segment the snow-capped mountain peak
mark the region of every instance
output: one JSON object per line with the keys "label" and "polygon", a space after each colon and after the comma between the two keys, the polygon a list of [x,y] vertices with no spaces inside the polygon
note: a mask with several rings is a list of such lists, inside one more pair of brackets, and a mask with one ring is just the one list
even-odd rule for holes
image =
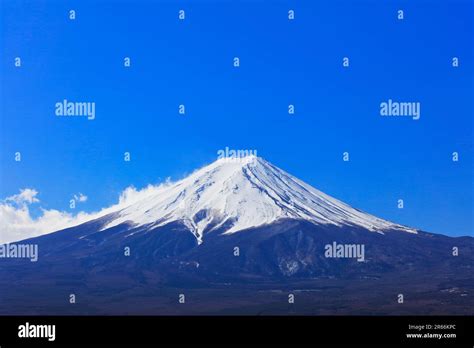
{"label": "snow-capped mountain peak", "polygon": [[139,225],[161,226],[174,221],[182,221],[195,235],[199,242],[203,241],[203,232],[219,229],[228,234],[271,223],[283,218],[302,219],[317,224],[336,225],[340,226],[349,225],[361,227],[376,232],[395,230],[416,233],[416,230],[392,223],[355,209],[344,203],[323,193],[271,164],[263,159],[252,155],[242,158],[222,158],[177,182],[161,186],[150,195],[117,212],[117,217],[106,225],[104,229],[127,222]]}

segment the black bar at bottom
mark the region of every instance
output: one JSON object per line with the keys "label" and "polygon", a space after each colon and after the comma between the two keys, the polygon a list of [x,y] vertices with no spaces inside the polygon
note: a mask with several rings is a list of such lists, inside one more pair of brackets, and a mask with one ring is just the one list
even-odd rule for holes
{"label": "black bar at bottom", "polygon": [[[111,317],[71,317],[42,317],[38,316],[26,317],[2,316],[0,320],[0,348],[7,348],[17,346],[32,346],[76,344],[99,344],[128,345],[132,346],[148,344],[224,345],[233,344],[282,344],[290,346],[309,344],[342,344],[346,345],[365,344],[376,344],[395,345],[406,344],[414,346],[424,345],[429,346],[437,345],[474,347],[474,317],[452,316],[395,317],[353,316],[346,317],[332,316],[298,317],[243,317],[219,317],[215,316],[201,317],[137,317],[133,316]],[[21,326],[26,330],[26,322],[31,330],[31,325],[55,325],[55,333],[54,342],[46,338],[18,337]]]}

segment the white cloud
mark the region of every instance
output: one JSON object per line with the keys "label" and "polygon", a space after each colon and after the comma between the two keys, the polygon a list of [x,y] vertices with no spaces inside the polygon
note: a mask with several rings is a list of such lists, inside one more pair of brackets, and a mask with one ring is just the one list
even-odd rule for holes
{"label": "white cloud", "polygon": [[127,187],[120,195],[118,205],[123,206],[127,206],[131,204],[135,203],[151,195],[156,194],[158,190],[170,184],[171,182],[168,178],[165,183],[160,185],[151,185],[151,184],[140,190],[138,190],[132,186]]}
{"label": "white cloud", "polygon": [[5,201],[10,202],[12,202],[18,205],[35,203],[40,201],[36,198],[36,197],[38,193],[36,190],[27,188],[25,189],[20,190],[20,193],[6,198]]}
{"label": "white cloud", "polygon": [[[151,185],[139,190],[133,187],[127,187],[119,196],[118,203],[109,207],[104,208],[97,212],[87,213],[82,211],[75,214],[69,212],[52,209],[41,209],[41,214],[38,218],[33,218],[30,213],[29,205],[41,202],[37,197],[38,191],[28,188],[20,190],[20,193],[9,197],[0,202],[0,244],[18,241],[46,234],[77,225],[100,217],[123,208],[157,192],[161,188],[169,183],[168,181],[164,184],[155,186]],[[88,197],[80,193],[74,196],[77,201],[85,202]]]}

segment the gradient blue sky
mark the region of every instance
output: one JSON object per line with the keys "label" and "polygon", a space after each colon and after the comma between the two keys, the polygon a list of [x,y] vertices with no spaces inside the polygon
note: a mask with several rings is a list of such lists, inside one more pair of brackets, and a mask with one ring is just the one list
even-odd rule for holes
{"label": "gradient blue sky", "polygon": [[[430,231],[452,235],[473,235],[473,57],[473,1],[113,1],[1,1],[1,58],[0,198],[9,196],[26,187],[38,189],[41,202],[36,208],[69,210],[68,203],[73,194],[81,191],[90,198],[77,208],[90,212],[117,202],[118,194],[129,184],[139,188],[171,177],[177,179],[216,159],[216,152],[222,148],[256,149],[262,157],[321,190],[353,206],[389,220]],[[421,120],[379,117],[379,103],[388,99],[421,102]],[[63,100],[96,102],[96,119],[55,117],[54,104]],[[233,56],[241,57],[241,68],[235,69],[232,65]],[[132,57],[132,68],[123,68],[123,57]],[[460,57],[460,68],[451,68],[452,56]],[[296,104],[296,115],[288,116],[287,104]],[[178,21],[178,9],[186,10],[186,21]],[[178,104],[186,104],[186,116],[178,115]],[[21,150],[23,162],[14,162],[13,153]],[[350,58],[350,69],[341,67],[344,55]],[[287,10],[296,10],[296,20],[288,21]],[[132,162],[123,162],[123,152],[131,151]],[[460,162],[452,163],[451,152],[459,151]],[[76,21],[68,20],[68,10],[76,9]],[[405,10],[405,20],[397,21],[397,9]],[[351,162],[342,162],[343,151],[350,152]],[[15,68],[13,62],[18,55],[22,60],[22,68]],[[405,200],[405,209],[397,209],[398,198]]]}

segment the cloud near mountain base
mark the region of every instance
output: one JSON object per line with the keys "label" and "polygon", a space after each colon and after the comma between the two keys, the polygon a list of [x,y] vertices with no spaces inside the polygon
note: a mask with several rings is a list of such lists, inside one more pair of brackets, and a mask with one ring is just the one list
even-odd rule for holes
{"label": "cloud near mountain base", "polygon": [[[118,203],[109,207],[101,209],[100,211],[88,213],[83,211],[74,214],[70,212],[53,209],[45,209],[41,208],[41,214],[37,217],[32,217],[30,206],[33,204],[40,204],[37,190],[30,188],[21,189],[19,193],[8,197],[0,201],[0,244],[10,243],[35,237],[78,225],[85,222],[105,215],[122,207],[125,207],[155,192],[165,184],[160,185],[149,185],[142,189],[138,190],[132,186],[128,187],[120,193]],[[88,197],[82,194],[77,194],[78,202],[86,202]]]}

